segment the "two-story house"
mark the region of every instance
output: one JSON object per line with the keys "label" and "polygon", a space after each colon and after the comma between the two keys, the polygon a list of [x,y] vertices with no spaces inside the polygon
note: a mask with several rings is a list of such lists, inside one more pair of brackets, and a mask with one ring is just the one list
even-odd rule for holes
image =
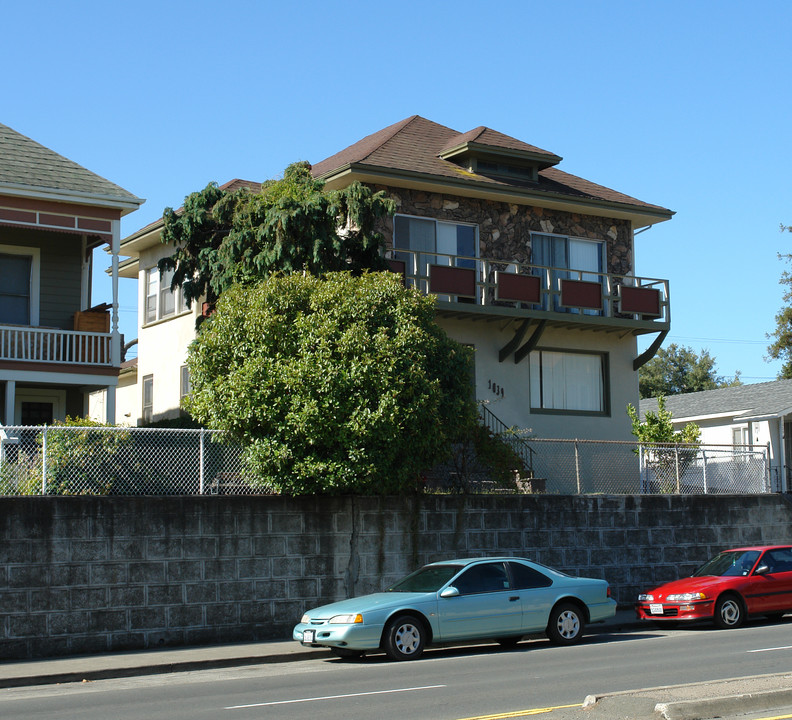
{"label": "two-story house", "polygon": [[[637,368],[653,355],[670,327],[668,282],[634,275],[634,237],[637,230],[671,218],[672,212],[558,170],[561,157],[484,127],[463,133],[414,115],[369,136],[313,166],[312,172],[334,189],[357,180],[387,192],[397,203],[396,215],[382,223],[391,269],[404,277],[404,283],[437,296],[437,320],[452,338],[475,348],[475,393],[488,412],[508,426],[523,427],[544,438],[632,439],[625,405],[638,403]],[[139,278],[138,406],[131,416],[156,419],[178,411],[179,397],[190,389],[184,361],[200,307],[188,312],[170,292],[168,278],[159,278],[156,261],[173,251],[159,243],[162,222],[147,227],[122,241],[122,252],[131,256],[121,275]],[[648,350],[639,355],[637,338],[644,333],[654,336]]]}
{"label": "two-story house", "polygon": [[[124,189],[0,123],[0,426],[44,424],[71,416],[87,415],[89,393],[101,389],[106,394],[106,421],[115,422],[115,393],[121,361],[121,338],[118,327],[118,273],[121,217],[137,209],[143,201]],[[91,297],[93,249],[103,245],[109,246],[111,257],[112,297],[97,305]],[[0,441],[5,436],[0,427]]]}
{"label": "two-story house", "polygon": [[[560,156],[484,127],[463,133],[414,115],[369,136],[313,166],[313,174],[334,189],[357,180],[387,192],[397,203],[397,213],[383,225],[392,270],[403,274],[406,283],[437,296],[437,321],[452,338],[474,347],[476,397],[506,425],[529,429],[544,438],[632,439],[625,405],[638,403],[637,368],[653,355],[670,327],[668,285],[666,280],[634,276],[634,237],[637,230],[668,219],[674,213],[559,170]],[[649,332],[655,336],[648,350],[639,356],[636,337]]]}

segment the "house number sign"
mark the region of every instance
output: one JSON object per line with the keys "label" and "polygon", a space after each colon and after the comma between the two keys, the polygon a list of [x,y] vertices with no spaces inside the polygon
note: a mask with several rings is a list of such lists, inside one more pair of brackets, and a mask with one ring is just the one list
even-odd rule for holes
{"label": "house number sign", "polygon": [[488,380],[488,387],[496,396],[500,396],[501,398],[505,397],[505,394],[503,386],[491,380]]}

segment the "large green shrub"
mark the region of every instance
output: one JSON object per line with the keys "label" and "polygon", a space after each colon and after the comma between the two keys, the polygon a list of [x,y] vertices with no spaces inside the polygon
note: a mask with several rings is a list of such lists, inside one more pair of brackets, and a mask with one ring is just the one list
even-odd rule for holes
{"label": "large green shrub", "polygon": [[403,287],[398,277],[389,273],[368,273],[355,277],[348,273],[329,273],[321,279],[308,275],[273,276],[254,285],[233,286],[224,292],[210,321],[204,324],[190,351],[188,362],[193,388],[186,410],[209,427],[224,430],[245,443],[249,468],[260,486],[286,493],[401,492],[415,487],[420,473],[448,455],[452,442],[465,434],[475,422],[476,410],[470,383],[470,351],[448,338],[434,321],[433,299]]}

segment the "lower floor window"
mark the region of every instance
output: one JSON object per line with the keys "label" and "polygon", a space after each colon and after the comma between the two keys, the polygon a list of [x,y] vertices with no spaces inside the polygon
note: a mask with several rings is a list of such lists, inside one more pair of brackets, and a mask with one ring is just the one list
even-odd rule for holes
{"label": "lower floor window", "polygon": [[530,371],[531,409],[597,413],[603,414],[608,412],[606,393],[606,355],[585,353],[542,350],[531,352]]}

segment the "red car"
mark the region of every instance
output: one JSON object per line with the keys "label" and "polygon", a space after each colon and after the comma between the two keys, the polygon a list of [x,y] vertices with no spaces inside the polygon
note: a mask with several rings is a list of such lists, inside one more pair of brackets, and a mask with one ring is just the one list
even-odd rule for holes
{"label": "red car", "polygon": [[690,577],[670,582],[638,596],[636,610],[638,618],[654,621],[658,626],[670,627],[680,621],[711,620],[720,628],[732,628],[740,626],[748,615],[762,615],[777,618],[792,610],[792,545],[737,548],[721,552],[701,567]]}

